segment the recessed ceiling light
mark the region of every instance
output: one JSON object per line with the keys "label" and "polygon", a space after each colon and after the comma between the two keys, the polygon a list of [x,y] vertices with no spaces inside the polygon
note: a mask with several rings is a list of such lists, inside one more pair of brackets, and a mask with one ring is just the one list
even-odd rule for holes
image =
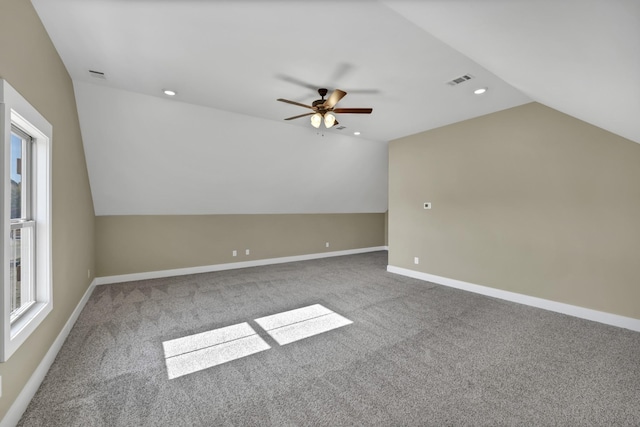
{"label": "recessed ceiling light", "polygon": [[355,131],[357,132],[353,132],[355,133],[353,134],[357,136],[361,134],[360,133],[359,131]]}
{"label": "recessed ceiling light", "polygon": [[175,96],[176,94],[176,92],[172,90],[166,89],[162,91],[164,92],[163,93],[168,96]]}
{"label": "recessed ceiling light", "polygon": [[485,88],[479,88],[475,90],[474,89],[474,94],[479,95],[485,93],[487,90],[486,86]]}

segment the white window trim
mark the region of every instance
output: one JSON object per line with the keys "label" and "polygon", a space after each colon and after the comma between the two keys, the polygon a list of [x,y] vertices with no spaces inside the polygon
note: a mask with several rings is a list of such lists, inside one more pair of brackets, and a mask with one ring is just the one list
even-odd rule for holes
{"label": "white window trim", "polygon": [[[5,362],[35,330],[53,309],[52,274],[52,247],[51,182],[52,173],[51,160],[52,125],[23,97],[4,80],[0,79],[0,126],[3,148],[0,152],[0,161],[3,166],[2,186],[0,184],[0,221],[2,225],[3,244],[0,248],[0,270],[2,277],[2,302],[0,306],[0,361]],[[36,223],[36,303],[11,325],[10,318],[10,299],[8,257],[9,252],[10,214],[10,170],[9,166],[11,125],[12,122],[27,133],[33,138],[32,154],[34,159],[33,178],[34,192],[33,217]]]}

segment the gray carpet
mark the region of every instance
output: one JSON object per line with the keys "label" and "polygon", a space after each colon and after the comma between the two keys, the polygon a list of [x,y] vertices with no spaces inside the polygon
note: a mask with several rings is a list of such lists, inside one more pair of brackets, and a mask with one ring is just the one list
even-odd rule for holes
{"label": "gray carpet", "polygon": [[[20,426],[311,426],[512,425],[625,426],[640,425],[640,333],[625,330],[386,273],[387,252],[375,253],[97,287],[21,421]],[[169,380],[162,342],[247,321],[269,346],[268,350]],[[317,303],[351,320],[352,324],[281,346],[253,320],[263,317]]]}

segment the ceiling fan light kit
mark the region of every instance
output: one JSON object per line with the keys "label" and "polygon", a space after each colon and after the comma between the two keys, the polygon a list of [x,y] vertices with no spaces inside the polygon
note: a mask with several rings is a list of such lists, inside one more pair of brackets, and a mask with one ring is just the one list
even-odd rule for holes
{"label": "ceiling fan light kit", "polygon": [[284,120],[290,120],[306,116],[310,116],[311,125],[315,128],[319,128],[323,120],[326,128],[330,128],[338,124],[335,113],[364,114],[370,114],[373,108],[335,108],[335,105],[348,93],[338,89],[334,90],[328,99],[324,98],[329,91],[325,88],[319,88],[318,92],[322,99],[313,101],[312,105],[308,105],[280,98],[276,100],[310,109],[314,111],[312,112],[287,118]]}

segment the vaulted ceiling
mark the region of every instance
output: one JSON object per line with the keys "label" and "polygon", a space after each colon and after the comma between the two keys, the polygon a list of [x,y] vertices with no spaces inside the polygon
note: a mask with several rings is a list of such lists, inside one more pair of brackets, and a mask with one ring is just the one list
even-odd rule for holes
{"label": "vaulted ceiling", "polygon": [[[59,0],[31,0],[74,82],[96,214],[383,212],[387,207],[387,142],[393,139],[530,102],[536,101],[640,143],[640,42],[640,2],[633,0],[548,0],[352,1]],[[318,87],[344,89],[348,94],[338,107],[373,107],[372,115],[337,115],[342,129],[313,129],[307,117],[289,121],[282,119],[307,112],[304,108],[275,101],[280,97],[307,104],[318,98]],[[465,74],[473,78],[454,87],[446,83]],[[173,99],[163,95],[163,88],[178,91]],[[473,89],[487,87],[484,95],[474,95]],[[89,70],[103,72],[105,79],[97,78]]]}

